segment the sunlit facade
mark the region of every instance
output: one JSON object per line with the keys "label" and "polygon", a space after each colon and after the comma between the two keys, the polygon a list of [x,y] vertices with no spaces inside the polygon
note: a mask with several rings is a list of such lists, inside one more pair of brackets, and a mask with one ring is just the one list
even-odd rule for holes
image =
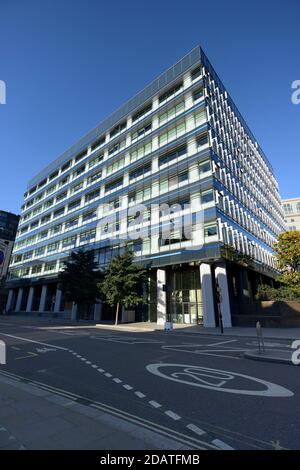
{"label": "sunlit facade", "polygon": [[[123,249],[126,241],[134,249],[136,262],[149,266],[149,285],[145,292],[145,305],[136,309],[134,320],[163,323],[167,319],[182,323],[202,323],[206,326],[216,326],[218,322],[215,294],[215,283],[219,283],[222,293],[221,309],[225,326],[231,326],[235,315],[239,314],[244,303],[251,301],[258,283],[273,277],[276,269],[271,246],[285,226],[278,188],[271,166],[200,47],[197,47],[122,106],[30,181],[26,191],[10,271],[8,309],[18,312],[54,313],[75,318],[76,306],[66,303],[57,285],[57,275],[72,250],[80,248],[93,249],[99,266],[105,266],[114,254]],[[191,228],[187,236],[174,222],[174,213],[162,209],[162,205],[177,206],[176,217],[189,219]],[[110,319],[110,313],[105,305],[96,304],[91,316],[98,320]],[[167,223],[170,228],[168,236],[162,237],[163,228]]]}

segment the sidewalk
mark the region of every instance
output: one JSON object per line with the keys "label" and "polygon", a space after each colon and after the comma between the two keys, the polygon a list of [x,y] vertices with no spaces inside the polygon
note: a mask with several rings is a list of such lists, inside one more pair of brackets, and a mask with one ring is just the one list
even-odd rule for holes
{"label": "sidewalk", "polygon": [[149,430],[135,424],[92,407],[87,406],[29,384],[22,383],[2,375],[0,370],[0,450],[53,449],[84,449],[89,450],[94,449],[98,450],[117,449],[170,449],[179,450],[187,447],[182,443]]}

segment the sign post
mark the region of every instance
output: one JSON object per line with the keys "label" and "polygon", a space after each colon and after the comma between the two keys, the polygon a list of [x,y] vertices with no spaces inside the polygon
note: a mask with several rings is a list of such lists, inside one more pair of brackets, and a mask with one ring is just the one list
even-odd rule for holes
{"label": "sign post", "polygon": [[216,280],[216,297],[218,313],[219,324],[221,332],[222,335],[224,332],[222,315],[221,306],[222,300],[221,289],[219,285],[218,280]]}
{"label": "sign post", "polygon": [[263,336],[262,329],[261,325],[259,321],[257,321],[256,326],[256,330],[258,342],[259,351],[260,355],[262,352],[265,352],[264,340]]}

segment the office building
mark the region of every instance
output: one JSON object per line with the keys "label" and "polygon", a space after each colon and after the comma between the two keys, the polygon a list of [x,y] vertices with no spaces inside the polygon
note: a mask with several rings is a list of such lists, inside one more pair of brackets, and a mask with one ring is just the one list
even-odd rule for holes
{"label": "office building", "polygon": [[300,197],[297,198],[285,199],[282,200],[282,205],[287,226],[288,230],[292,231],[296,230],[300,230]]}
{"label": "office building", "polygon": [[[144,289],[148,298],[143,307],[136,309],[135,319],[162,323],[167,319],[183,323],[199,323],[212,327],[218,325],[216,284],[221,292],[221,308],[224,326],[231,326],[236,315],[243,314],[243,306],[251,302],[258,284],[272,279],[277,272],[271,246],[285,226],[277,182],[269,162],[201,48],[197,47],[121,107],[28,182],[10,271],[8,308],[18,312],[54,312],[66,316],[75,316],[75,307],[65,301],[57,285],[57,277],[71,251],[80,247],[93,249],[99,266],[105,266],[114,254],[123,249],[125,240],[129,240],[137,262],[149,267],[149,289]],[[95,318],[104,320],[110,316],[106,306],[95,305]],[[176,224],[179,219],[189,219],[190,230],[186,233]],[[177,206],[176,218],[173,211],[164,208]],[[136,204],[143,204],[140,212],[135,210]],[[162,235],[167,224],[170,233]],[[141,235],[132,237],[131,231]]]}

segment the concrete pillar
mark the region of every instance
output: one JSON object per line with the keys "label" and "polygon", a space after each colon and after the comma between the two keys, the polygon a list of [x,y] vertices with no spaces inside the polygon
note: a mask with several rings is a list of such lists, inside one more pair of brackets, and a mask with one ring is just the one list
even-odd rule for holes
{"label": "concrete pillar", "polygon": [[226,266],[225,263],[221,263],[216,266],[215,271],[215,277],[218,282],[220,289],[222,300],[220,305],[221,309],[222,318],[224,327],[232,327],[231,314],[228,286]]}
{"label": "concrete pillar", "polygon": [[202,293],[203,311],[203,323],[204,327],[216,327],[214,303],[212,282],[211,267],[208,263],[201,263],[200,268],[200,277]]}
{"label": "concrete pillar", "polygon": [[31,312],[32,310],[32,306],[34,294],[34,287],[30,287],[28,296],[26,308],[26,312]]}
{"label": "concrete pillar", "polygon": [[59,312],[60,310],[61,301],[62,297],[62,292],[61,290],[57,288],[56,292],[54,308],[54,312]]}
{"label": "concrete pillar", "polygon": [[103,305],[102,301],[100,302],[95,304],[94,307],[94,321],[101,321],[102,313],[102,309]]}
{"label": "concrete pillar", "polygon": [[45,308],[46,299],[47,291],[47,285],[43,285],[42,288],[39,307],[39,312],[44,312]]}
{"label": "concrete pillar", "polygon": [[76,321],[77,319],[77,303],[76,305],[73,301],[71,313],[71,320]]}
{"label": "concrete pillar", "polygon": [[22,301],[23,293],[23,288],[19,288],[17,296],[16,307],[15,306],[15,311],[18,312],[20,311]]}
{"label": "concrete pillar", "polygon": [[167,315],[166,314],[167,310],[166,299],[166,293],[163,289],[163,286],[167,285],[166,284],[166,271],[163,269],[158,269],[157,272],[157,324],[164,324],[167,319]]}
{"label": "concrete pillar", "polygon": [[10,289],[8,295],[6,306],[6,312],[10,310],[12,306],[13,296],[14,292],[13,289]]}

